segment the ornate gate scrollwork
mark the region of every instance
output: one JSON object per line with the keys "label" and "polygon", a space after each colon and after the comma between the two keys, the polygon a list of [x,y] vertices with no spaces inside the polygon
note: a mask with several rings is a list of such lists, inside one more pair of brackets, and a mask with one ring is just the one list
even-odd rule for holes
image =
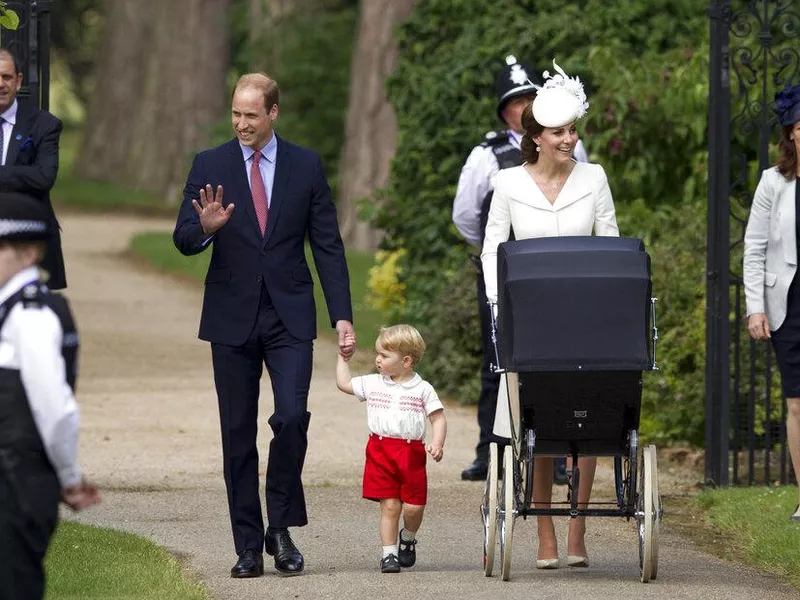
{"label": "ornate gate scrollwork", "polygon": [[753,193],[762,171],[774,164],[771,141],[776,140],[779,126],[772,110],[775,93],[789,83],[800,83],[800,51],[796,48],[800,32],[800,4],[791,0],[711,0],[708,10],[710,24],[708,265],[707,269],[706,480],[715,485],[788,482],[791,477],[785,433],[785,409],[769,343],[751,341],[747,336],[741,259],[744,233]]}

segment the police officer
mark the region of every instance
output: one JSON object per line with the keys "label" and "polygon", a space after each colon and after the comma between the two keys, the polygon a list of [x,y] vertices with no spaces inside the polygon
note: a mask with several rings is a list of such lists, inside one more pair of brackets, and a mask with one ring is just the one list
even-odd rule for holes
{"label": "police officer", "polygon": [[41,203],[26,194],[0,192],[0,600],[39,600],[44,594],[43,559],[57,523],[59,500],[77,511],[100,501],[97,489],[83,479],[77,464],[78,411],[74,396],[78,343],[73,319],[65,298],[49,291],[37,266],[45,255],[47,241],[52,238],[49,215]]}
{"label": "police officer", "polygon": [[[541,79],[529,66],[519,62],[510,54],[506,59],[506,66],[498,73],[495,84],[497,96],[497,116],[507,125],[507,129],[487,132],[483,142],[472,150],[460,174],[452,215],[454,224],[466,241],[480,253],[483,241],[493,189],[493,179],[498,170],[522,165],[520,145],[524,130],[521,123],[522,110],[534,99],[537,85],[541,85]],[[484,480],[487,474],[489,442],[507,443],[504,439],[495,437],[492,432],[500,378],[490,368],[494,355],[494,348],[491,339],[491,323],[480,259],[476,256],[472,260],[477,269],[477,294],[480,319],[483,356],[481,372],[481,387],[477,414],[480,431],[475,461],[461,473],[463,480]],[[558,484],[566,481],[564,459],[555,461],[555,479]],[[574,151],[574,159],[585,162],[589,160],[580,139]]]}

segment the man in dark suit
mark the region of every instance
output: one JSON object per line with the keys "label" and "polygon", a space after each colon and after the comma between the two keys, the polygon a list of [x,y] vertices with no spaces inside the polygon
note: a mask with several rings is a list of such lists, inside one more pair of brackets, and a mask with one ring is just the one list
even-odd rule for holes
{"label": "man in dark suit", "polygon": [[50,191],[56,180],[58,169],[59,140],[62,129],[62,122],[49,112],[38,110],[33,101],[19,102],[16,96],[22,85],[23,76],[13,53],[6,49],[0,49],[0,150],[0,192],[21,192],[32,196],[44,204],[50,216],[52,233],[41,267],[49,273],[47,284],[50,289],[58,290],[66,287],[65,270],[61,246],[60,229],[50,201]]}
{"label": "man in dark suit", "polygon": [[[231,577],[254,577],[263,574],[262,549],[274,557],[276,570],[290,576],[302,572],[305,563],[289,534],[288,527],[306,525],[307,517],[301,474],[306,452],[310,414],[307,409],[316,323],[312,280],[303,249],[308,238],[326,299],[331,322],[338,332],[340,352],[350,357],[356,345],[345,338],[353,334],[349,276],[331,195],[318,154],[277,137],[272,126],[278,115],[278,85],[263,72],[241,76],[232,95],[232,124],[237,138],[196,156],[189,174],[173,237],[176,247],[187,256],[212,248],[198,337],[210,342],[221,424],[224,470],[235,548],[239,558],[231,572]],[[274,412],[268,421],[273,431],[266,476],[267,530],[265,534],[259,495],[257,433],[259,385],[263,363],[267,365],[274,398]]]}

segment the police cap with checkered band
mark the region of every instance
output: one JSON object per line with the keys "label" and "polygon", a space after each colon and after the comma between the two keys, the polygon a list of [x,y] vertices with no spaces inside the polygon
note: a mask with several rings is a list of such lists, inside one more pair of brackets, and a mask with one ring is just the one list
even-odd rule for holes
{"label": "police cap with checkered band", "polygon": [[51,223],[48,212],[42,203],[31,196],[23,193],[13,192],[0,192],[0,242],[7,241],[47,241],[51,235]]}

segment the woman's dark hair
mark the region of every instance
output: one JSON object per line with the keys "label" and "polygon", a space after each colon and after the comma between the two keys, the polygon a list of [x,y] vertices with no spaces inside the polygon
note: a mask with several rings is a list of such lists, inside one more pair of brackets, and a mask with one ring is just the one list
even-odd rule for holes
{"label": "woman's dark hair", "polygon": [[523,161],[532,164],[537,162],[540,153],[535,150],[537,146],[533,138],[542,134],[544,130],[543,126],[537,122],[532,113],[532,103],[526,106],[523,111],[521,117],[521,123],[525,131],[521,141],[521,151]]}
{"label": "woman's dark hair", "polygon": [[797,155],[794,142],[790,138],[794,125],[787,125],[782,128],[779,143],[779,156],[776,163],[777,170],[789,181],[797,177]]}

